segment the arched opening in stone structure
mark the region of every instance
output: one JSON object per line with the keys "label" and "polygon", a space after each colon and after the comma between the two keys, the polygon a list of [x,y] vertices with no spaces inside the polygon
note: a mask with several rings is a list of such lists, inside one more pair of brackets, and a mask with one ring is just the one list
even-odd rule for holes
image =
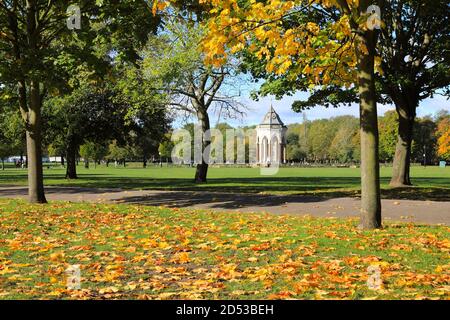
{"label": "arched opening in stone structure", "polygon": [[261,143],[261,159],[262,163],[267,163],[268,161],[269,149],[269,145],[267,137],[264,136]]}
{"label": "arched opening in stone structure", "polygon": [[270,153],[270,155],[269,162],[274,163],[278,163],[280,162],[279,151],[280,145],[277,137],[275,136],[273,136],[271,140]]}

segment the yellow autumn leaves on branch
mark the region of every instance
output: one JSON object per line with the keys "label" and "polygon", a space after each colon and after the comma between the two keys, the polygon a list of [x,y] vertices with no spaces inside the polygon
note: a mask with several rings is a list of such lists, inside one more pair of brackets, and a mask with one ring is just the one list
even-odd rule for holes
{"label": "yellow autumn leaves on branch", "polygon": [[[360,10],[358,1],[349,0],[345,2],[346,7],[342,8],[342,1],[306,1],[302,0],[290,1],[271,0],[264,2],[259,2],[251,0],[244,4],[235,0],[200,0],[200,3],[211,7],[209,19],[205,22],[208,32],[202,44],[206,63],[216,66],[224,64],[230,54],[245,52],[252,55],[257,59],[265,62],[265,68],[267,72],[276,76],[286,76],[290,81],[299,78],[306,79],[310,86],[327,85],[351,86],[356,79],[355,72],[357,61],[355,50],[355,45],[364,46],[355,42],[355,34],[352,30],[351,21],[357,21],[362,30],[366,21],[365,10]],[[164,7],[168,1],[155,1],[155,7]],[[326,22],[318,23],[318,15],[327,16]],[[339,10],[339,14],[331,15],[330,7],[334,10]],[[354,17],[357,11],[364,13],[362,16]],[[367,52],[366,48],[359,48],[359,52]],[[376,67],[378,67],[380,59],[376,59]]]}
{"label": "yellow autumn leaves on branch", "polygon": [[450,117],[446,117],[439,122],[437,130],[439,135],[438,141],[438,154],[444,159],[450,159]]}

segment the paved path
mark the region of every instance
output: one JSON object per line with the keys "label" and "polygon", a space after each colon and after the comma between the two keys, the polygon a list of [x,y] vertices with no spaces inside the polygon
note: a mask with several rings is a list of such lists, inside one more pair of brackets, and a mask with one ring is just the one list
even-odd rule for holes
{"label": "paved path", "polygon": [[[338,198],[328,199],[310,196],[296,195],[276,195],[242,194],[211,192],[137,190],[105,189],[70,187],[46,187],[47,200],[60,200],[78,202],[124,203],[161,206],[198,208],[224,211],[228,210],[246,212],[266,212],[276,214],[286,214],[309,215],[321,217],[345,217],[358,216],[360,203],[358,198]],[[383,218],[387,220],[432,224],[441,224],[450,225],[450,202],[402,200],[382,200]],[[7,198],[25,198],[27,194],[27,188],[18,186],[2,186],[0,190],[0,197]]]}

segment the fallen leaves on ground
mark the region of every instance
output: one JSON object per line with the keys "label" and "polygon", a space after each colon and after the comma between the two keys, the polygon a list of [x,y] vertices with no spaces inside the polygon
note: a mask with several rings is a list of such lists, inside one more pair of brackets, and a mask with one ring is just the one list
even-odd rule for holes
{"label": "fallen leaves on ground", "polygon": [[[449,228],[444,226],[417,226],[410,224],[389,224],[382,230],[362,232],[356,228],[357,221],[331,218],[325,219],[279,215],[216,212],[124,205],[80,204],[57,202],[46,205],[28,205],[21,201],[0,200],[0,299],[293,299],[450,299]],[[66,269],[71,265],[80,265],[81,289],[68,290]],[[379,267],[382,286],[376,290],[370,290],[366,284],[369,276],[367,269],[371,266]]]}

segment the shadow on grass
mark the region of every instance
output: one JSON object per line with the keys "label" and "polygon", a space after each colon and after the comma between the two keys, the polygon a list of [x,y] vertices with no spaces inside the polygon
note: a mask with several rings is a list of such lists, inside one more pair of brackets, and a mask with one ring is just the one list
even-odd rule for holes
{"label": "shadow on grass", "polygon": [[210,209],[241,209],[249,207],[258,208],[281,207],[287,203],[291,204],[298,203],[316,203],[328,199],[323,197],[306,195],[260,195],[240,193],[196,192],[174,191],[170,192],[155,193],[151,195],[135,196],[125,197],[118,199],[120,203],[146,205],[153,206],[160,206],[175,207],[179,208],[196,206],[201,205],[206,205]]}
{"label": "shadow on grass", "polygon": [[[66,180],[63,174],[54,174],[46,177],[45,186],[60,186],[67,187],[64,192],[71,193],[80,192],[77,187],[92,188],[101,188],[98,193],[119,191],[116,189],[131,189],[211,192],[253,194],[257,193],[289,195],[304,195],[325,198],[350,197],[360,197],[359,187],[360,177],[262,177],[210,178],[207,184],[195,184],[192,179],[175,178],[113,177],[106,174],[79,174],[79,179],[73,180]],[[418,187],[396,188],[388,188],[389,178],[385,177],[381,179],[382,189],[382,197],[386,199],[402,199],[421,200],[450,201],[450,178],[440,177],[423,177],[415,178],[414,182]],[[26,176],[9,175],[1,174],[0,179],[0,186],[26,184]],[[5,195],[6,190],[1,190],[0,194]]]}

